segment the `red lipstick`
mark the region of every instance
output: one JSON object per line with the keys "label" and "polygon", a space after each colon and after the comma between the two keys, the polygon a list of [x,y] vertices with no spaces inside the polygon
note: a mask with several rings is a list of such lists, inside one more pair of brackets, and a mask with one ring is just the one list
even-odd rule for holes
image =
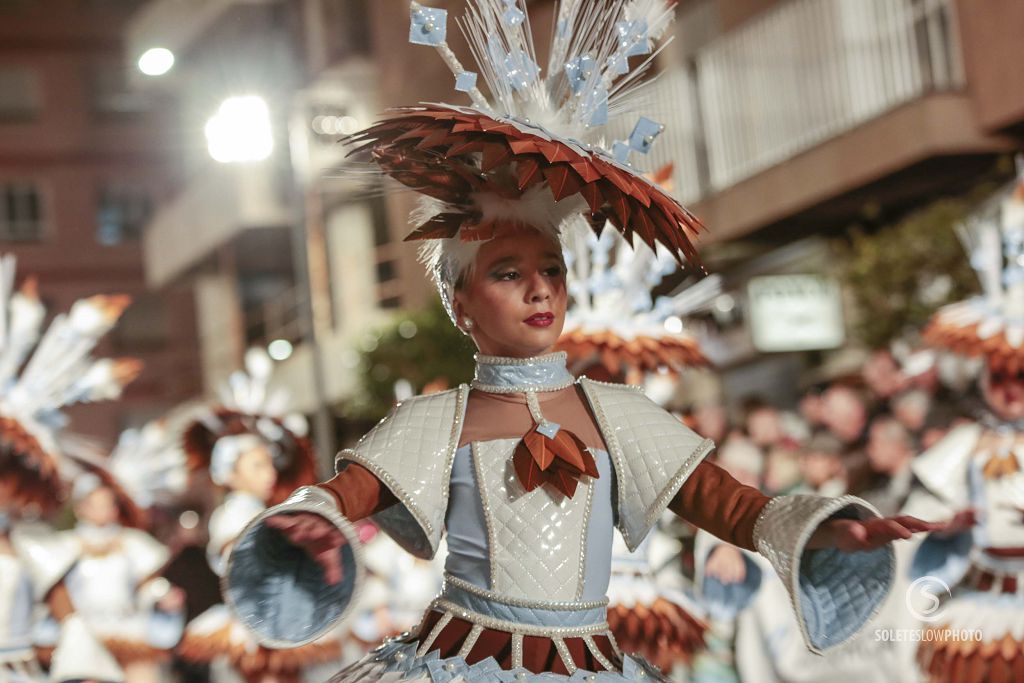
{"label": "red lipstick", "polygon": [[523,321],[527,324],[536,327],[549,327],[554,321],[554,317],[553,313],[547,312],[545,313],[536,313]]}

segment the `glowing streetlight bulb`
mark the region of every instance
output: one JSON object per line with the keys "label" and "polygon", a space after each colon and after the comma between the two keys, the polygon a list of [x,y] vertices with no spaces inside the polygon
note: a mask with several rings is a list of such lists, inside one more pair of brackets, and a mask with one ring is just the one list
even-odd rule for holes
{"label": "glowing streetlight bulb", "polygon": [[175,62],[174,54],[170,50],[160,47],[155,47],[149,49],[140,56],[137,63],[138,69],[144,74],[150,76],[160,76],[166,74],[173,66]]}
{"label": "glowing streetlight bulb", "polygon": [[678,316],[669,316],[663,323],[666,331],[671,334],[678,334],[682,332],[684,328],[683,322]]}
{"label": "glowing streetlight bulb", "polygon": [[288,341],[284,339],[274,339],[268,346],[267,350],[270,357],[276,361],[284,361],[292,355],[293,349],[293,345]]}
{"label": "glowing streetlight bulb", "polygon": [[220,106],[216,114],[208,120],[204,130],[208,144],[208,150],[212,158],[221,163],[262,161],[271,155],[273,147],[273,137],[269,112],[266,102],[261,97],[251,95],[227,98]]}

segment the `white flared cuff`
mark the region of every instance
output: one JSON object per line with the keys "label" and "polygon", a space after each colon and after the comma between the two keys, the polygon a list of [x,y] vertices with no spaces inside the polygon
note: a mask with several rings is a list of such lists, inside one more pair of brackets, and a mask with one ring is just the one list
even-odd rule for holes
{"label": "white flared cuff", "polygon": [[846,642],[856,634],[878,610],[892,587],[895,573],[895,556],[891,543],[873,550],[847,553],[834,548],[808,550],[805,546],[820,524],[832,518],[866,519],[881,516],[870,504],[852,495],[833,498],[811,495],[789,495],[774,498],[765,506],[755,523],[754,538],[757,549],[772,565],[785,585],[807,647],[817,654]]}
{"label": "white flared cuff", "polygon": [[[349,520],[339,512],[334,497],[319,487],[307,486],[297,490],[284,502],[265,511],[244,530],[232,549],[222,581],[222,591],[227,605],[241,622],[268,648],[293,648],[313,642],[338,626],[356,602],[364,572],[358,535]],[[290,543],[281,532],[266,525],[266,520],[274,515],[310,513],[324,518],[342,533],[346,542],[338,550],[343,577],[338,584],[327,584],[322,567],[303,549]]]}

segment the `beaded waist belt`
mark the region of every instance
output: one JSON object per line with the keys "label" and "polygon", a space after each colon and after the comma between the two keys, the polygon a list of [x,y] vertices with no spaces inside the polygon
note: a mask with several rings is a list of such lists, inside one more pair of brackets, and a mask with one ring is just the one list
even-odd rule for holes
{"label": "beaded waist belt", "polygon": [[441,595],[430,605],[414,639],[418,642],[417,655],[422,656],[437,650],[441,657],[461,656],[470,665],[492,656],[502,669],[525,668],[536,673],[550,672],[570,675],[578,669],[593,671],[621,671],[622,657],[607,625],[607,599],[588,602],[543,602],[501,596],[448,575]]}
{"label": "beaded waist belt", "polygon": [[1019,594],[1024,595],[1024,572],[1004,572],[981,566],[977,564],[972,564],[964,578],[963,585],[968,588],[978,591],[1006,594]]}
{"label": "beaded waist belt", "polygon": [[1024,548],[1020,547],[1005,547],[1003,548],[997,547],[984,548],[985,553],[994,557],[1001,558],[1024,558]]}

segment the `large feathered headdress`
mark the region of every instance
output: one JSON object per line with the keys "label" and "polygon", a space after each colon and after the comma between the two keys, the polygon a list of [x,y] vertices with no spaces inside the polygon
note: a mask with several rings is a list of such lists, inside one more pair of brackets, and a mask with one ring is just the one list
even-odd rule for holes
{"label": "large feathered headdress", "polygon": [[208,470],[217,483],[223,483],[215,456],[219,442],[238,437],[255,437],[269,445],[274,455],[274,464],[278,472],[278,480],[270,504],[281,502],[297,487],[315,483],[317,479],[315,448],[307,437],[308,425],[303,415],[290,412],[290,396],[283,390],[271,391],[269,387],[273,368],[273,361],[261,349],[250,349],[245,356],[245,371],[234,372],[220,389],[219,402],[207,408],[184,432],[184,445],[190,468]]}
{"label": "large feathered headdress", "polygon": [[1018,158],[1018,179],[981,207],[959,227],[960,235],[982,286],[983,295],[944,307],[935,314],[923,333],[929,343],[968,356],[983,356],[992,370],[1015,373],[1024,371],[1024,158]]}
{"label": "large feathered headdress", "polygon": [[45,313],[34,280],[27,280],[18,291],[14,289],[16,260],[12,255],[0,256],[0,508],[16,507],[24,511],[44,512],[55,508],[63,499],[64,487],[62,477],[67,440],[65,407],[78,403],[118,398],[126,384],[136,377],[142,365],[134,359],[94,359],[92,352],[98,342],[113,326],[130,302],[127,296],[95,296],[75,302],[68,313],[57,315],[41,336]]}
{"label": "large feathered headdress", "polygon": [[[430,104],[400,110],[389,118],[347,139],[355,146],[353,153],[368,155],[385,174],[429,198],[415,217],[417,227],[407,240],[432,240],[422,254],[448,306],[453,285],[475,253],[463,246],[488,239],[504,227],[525,225],[557,236],[565,220],[587,221],[599,233],[607,221],[632,242],[637,236],[653,249],[659,244],[678,262],[698,260],[693,241],[702,224],[667,193],[643,177],[629,162],[632,152],[646,154],[664,127],[641,116],[625,140],[606,140],[606,123],[632,113],[638,99],[632,97],[654,57],[656,44],[665,34],[674,16],[673,2],[666,0],[560,0],[546,71],[537,64],[528,16],[521,0],[472,0],[460,25],[468,39],[479,71],[466,71],[447,43],[447,11],[411,3],[410,42],[435,47],[455,75],[455,87],[469,96],[473,106]],[[480,75],[488,87],[490,99],[479,88]]]}

